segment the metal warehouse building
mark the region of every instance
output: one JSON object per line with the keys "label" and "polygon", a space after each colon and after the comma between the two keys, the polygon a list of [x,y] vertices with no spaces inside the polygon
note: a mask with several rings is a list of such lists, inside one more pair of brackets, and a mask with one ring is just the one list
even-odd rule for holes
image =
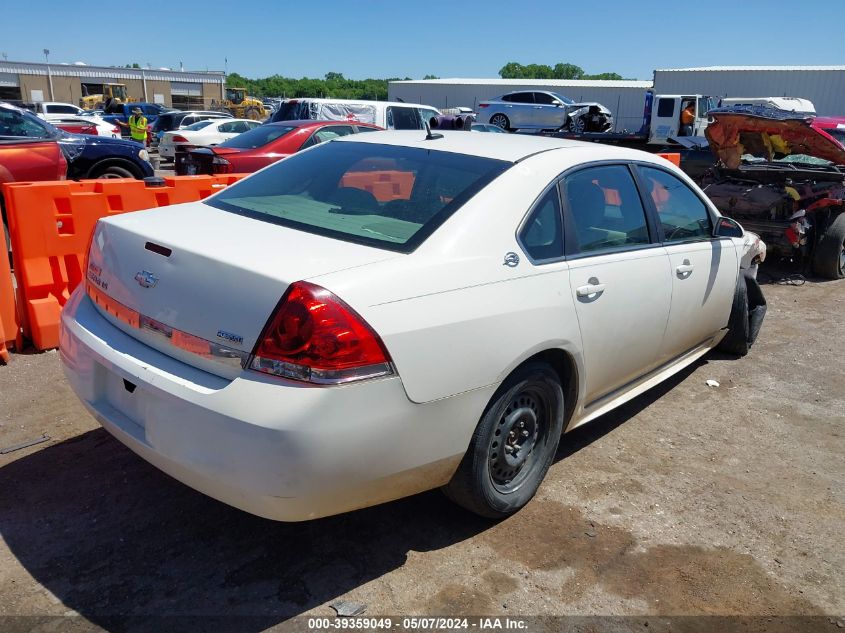
{"label": "metal warehouse building", "polygon": [[659,94],[695,93],[723,97],[752,97],[785,96],[807,98],[814,103],[817,113],[824,115],[845,115],[845,66],[814,66],[792,67],[756,66],[728,66],[680,69],[664,69],[654,71],[654,90]]}
{"label": "metal warehouse building", "polygon": [[84,93],[97,94],[101,92],[103,83],[118,83],[126,85],[128,95],[140,101],[159,103],[178,108],[197,108],[208,107],[212,99],[220,99],[223,94],[225,78],[223,72],[186,72],[167,70],[102,67],[82,65],[10,62],[0,60],[0,101],[25,102],[52,101],[66,102],[78,105]]}
{"label": "metal warehouse building", "polygon": [[578,80],[473,79],[455,78],[448,79],[391,81],[388,87],[388,100],[400,98],[405,101],[427,104],[440,108],[467,106],[475,110],[478,102],[509,92],[521,90],[543,90],[557,92],[578,102],[599,102],[611,109],[615,116],[616,130],[638,130],[642,122],[645,92],[653,85],[648,81]]}

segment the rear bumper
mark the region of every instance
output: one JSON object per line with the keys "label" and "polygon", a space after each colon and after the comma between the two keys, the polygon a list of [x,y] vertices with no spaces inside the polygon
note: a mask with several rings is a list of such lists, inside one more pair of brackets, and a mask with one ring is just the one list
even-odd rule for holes
{"label": "rear bumper", "polygon": [[461,459],[490,392],[478,390],[422,406],[409,401],[398,377],[333,388],[310,387],[247,371],[232,381],[190,367],[143,344],[106,322],[83,292],[77,290],[63,311],[60,353],[70,385],[94,417],[116,438],[147,461],[182,482],[218,500],[254,514],[276,520],[299,521],[335,514],[406,496],[447,483]]}

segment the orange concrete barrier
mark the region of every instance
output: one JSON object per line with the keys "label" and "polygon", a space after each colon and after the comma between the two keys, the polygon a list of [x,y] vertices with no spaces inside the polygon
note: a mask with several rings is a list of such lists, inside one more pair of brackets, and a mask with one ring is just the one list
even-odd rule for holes
{"label": "orange concrete barrier", "polygon": [[671,162],[676,166],[680,167],[680,153],[674,152],[670,153],[657,153],[656,155],[661,157]]}
{"label": "orange concrete barrier", "polygon": [[8,258],[8,246],[5,236],[5,232],[0,229],[0,362],[9,363],[9,347],[14,346],[18,333],[18,323],[15,305],[15,298]]}
{"label": "orange concrete barrier", "polygon": [[133,179],[113,179],[73,182],[66,181],[4,184],[3,188],[11,237],[15,272],[18,288],[18,308],[24,335],[40,350],[57,347],[59,340],[59,315],[71,292],[84,278],[83,264],[93,228],[100,218],[116,214],[200,200],[243,177],[238,174],[221,176],[190,176],[165,178],[163,186],[157,186]]}

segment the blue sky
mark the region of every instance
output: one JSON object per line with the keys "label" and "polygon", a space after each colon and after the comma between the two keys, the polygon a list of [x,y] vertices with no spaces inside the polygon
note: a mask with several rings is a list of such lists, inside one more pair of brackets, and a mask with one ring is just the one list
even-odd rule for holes
{"label": "blue sky", "polygon": [[[619,0],[451,1],[378,0],[297,2],[274,0],[252,3],[182,0],[173,3],[125,2],[100,4],[42,0],[36,3],[4,2],[0,24],[0,51],[11,61],[44,61],[43,48],[51,50],[50,63],[82,61],[94,65],[119,65],[136,62],[144,66],[178,68],[181,60],[186,70],[223,69],[228,57],[228,69],[253,78],[270,75],[321,77],[331,70],[352,78],[421,77],[430,73],[442,77],[495,77],[504,63],[575,63],[590,73],[617,72],[628,78],[651,79],[653,69],[713,65],[845,65],[845,43],[840,26],[844,0],[715,0],[695,1]],[[141,24],[150,36],[138,36],[128,28],[133,23]],[[835,24],[825,25],[825,16],[835,16]]]}

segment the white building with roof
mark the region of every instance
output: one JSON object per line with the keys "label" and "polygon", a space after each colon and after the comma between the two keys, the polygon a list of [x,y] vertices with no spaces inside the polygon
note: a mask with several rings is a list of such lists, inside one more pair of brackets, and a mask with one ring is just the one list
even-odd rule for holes
{"label": "white building with roof", "polygon": [[759,97],[784,96],[806,98],[813,102],[819,115],[845,115],[845,66],[716,66],[710,67],[654,70],[654,92],[661,94],[695,93],[718,97]]}
{"label": "white building with roof", "polygon": [[616,130],[637,131],[642,123],[645,92],[652,87],[652,81],[606,80],[542,80],[449,78],[443,79],[390,81],[388,87],[388,99],[427,104],[440,108],[447,108],[465,106],[475,110],[478,102],[510,92],[525,90],[539,90],[556,92],[579,102],[598,102],[606,106],[614,113]]}

